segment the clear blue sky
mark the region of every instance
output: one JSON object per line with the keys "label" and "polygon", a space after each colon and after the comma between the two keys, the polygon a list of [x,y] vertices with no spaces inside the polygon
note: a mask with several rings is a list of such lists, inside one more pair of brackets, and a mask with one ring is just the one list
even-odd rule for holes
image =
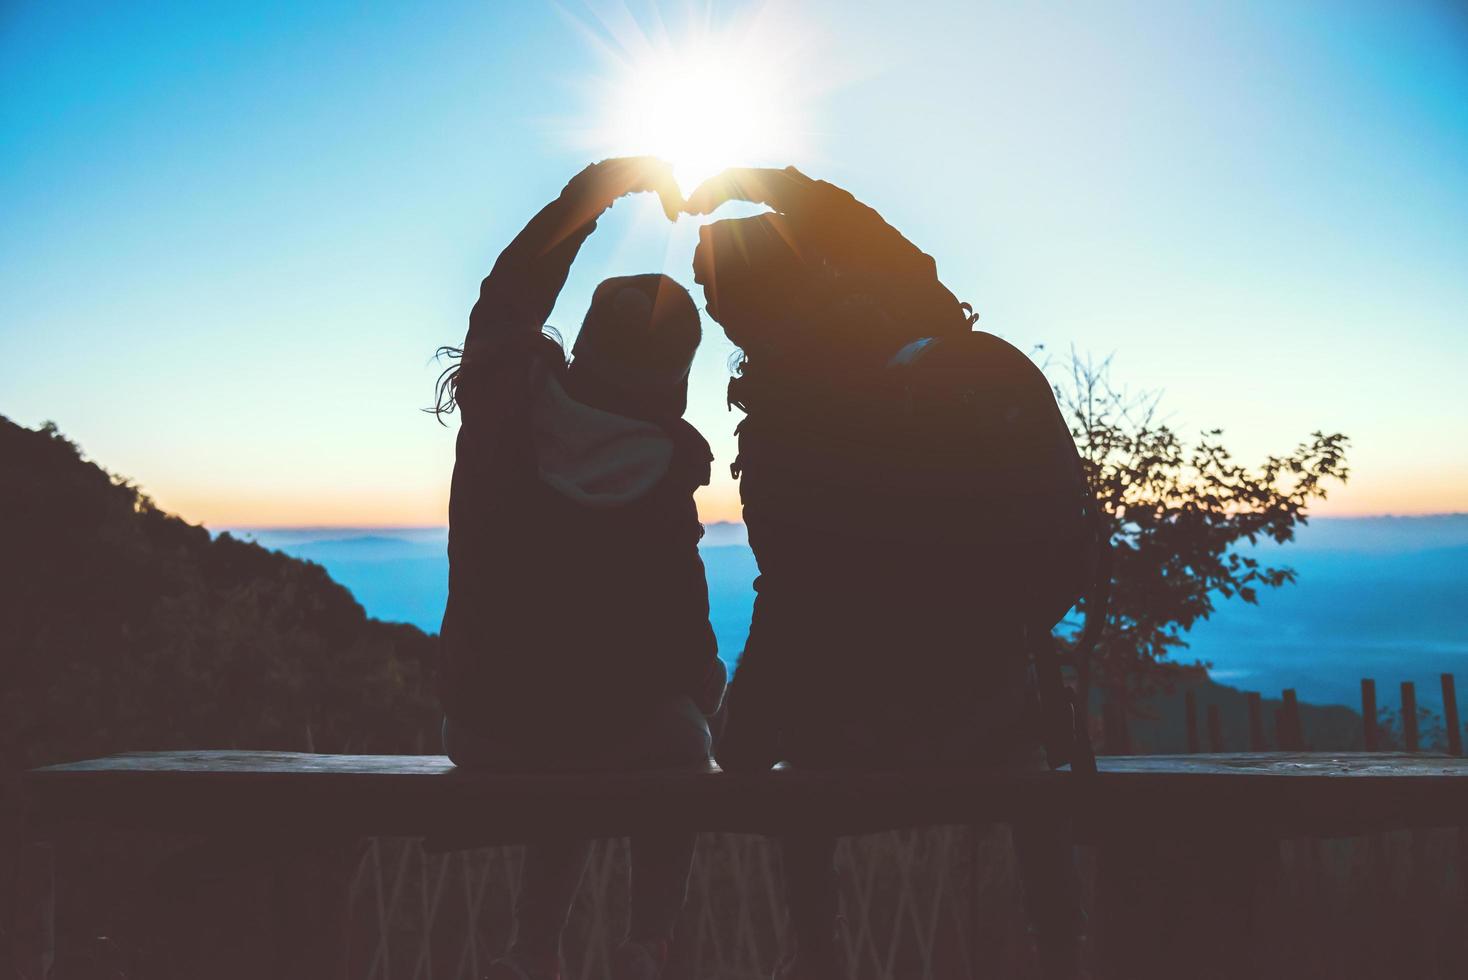
{"label": "clear blue sky", "polygon": [[[592,131],[606,62],[591,38],[625,40],[628,21],[677,47],[690,19],[685,4],[622,8],[496,4],[262,4],[19,4],[0,13],[0,412],[28,425],[53,418],[97,460],[137,480],[165,506],[212,525],[442,522],[454,435],[417,411],[431,399],[433,347],[460,339],[479,280],[520,225],[599,149]],[[1116,354],[1116,379],[1137,388],[1162,388],[1174,423],[1185,429],[1221,425],[1244,458],[1287,449],[1317,427],[1351,434],[1355,479],[1328,506],[1334,513],[1468,511],[1468,15],[1460,3],[931,4],[899,3],[759,5],[784,36],[770,55],[801,118],[800,155],[727,162],[796,165],[849,187],[937,258],[944,280],[983,313],[983,326],[1021,345]],[[663,269],[687,282],[694,227],[662,224],[651,201],[622,203],[585,250],[553,321],[572,334],[592,286],[608,274]],[[722,473],[734,450],[722,393],[730,347],[709,322],[689,417],[712,439]],[[745,30],[760,7],[696,8],[713,32]],[[705,496],[708,517],[733,516],[734,485],[724,476]]]}

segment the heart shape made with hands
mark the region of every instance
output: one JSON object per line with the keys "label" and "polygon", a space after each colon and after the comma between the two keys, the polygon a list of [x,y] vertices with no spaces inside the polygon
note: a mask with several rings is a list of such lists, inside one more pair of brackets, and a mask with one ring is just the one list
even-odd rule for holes
{"label": "heart shape made with hands", "polygon": [[727,169],[701,182],[682,204],[683,211],[692,215],[708,215],[730,201],[764,204],[776,212],[783,213],[799,208],[804,200],[809,197],[818,183],[790,165],[784,169],[736,167]]}
{"label": "heart shape made with hands", "polygon": [[601,185],[602,196],[609,200],[633,192],[655,192],[666,216],[675,223],[682,214],[701,216],[711,214],[724,204],[733,201],[763,204],[780,213],[798,208],[818,184],[795,168],[730,168],[703,181],[685,198],[677,181],[671,164],[659,158],[646,156],[611,158],[589,167],[578,179]]}

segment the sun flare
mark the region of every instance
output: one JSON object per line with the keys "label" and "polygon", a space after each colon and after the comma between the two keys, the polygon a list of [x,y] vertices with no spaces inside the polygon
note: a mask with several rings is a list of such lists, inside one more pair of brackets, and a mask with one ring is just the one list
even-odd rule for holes
{"label": "sun flare", "polygon": [[704,45],[641,64],[629,76],[619,94],[612,124],[619,144],[669,160],[685,194],[700,182],[726,167],[760,159],[775,151],[781,141],[784,120],[770,84],[769,68]]}
{"label": "sun flare", "polygon": [[780,39],[789,35],[764,17],[716,30],[705,26],[675,38],[660,30],[652,37],[634,25],[624,24],[608,38],[597,37],[602,52],[612,54],[609,73],[596,81],[600,97],[590,129],[591,150],[602,155],[654,155],[670,161],[685,195],[706,178],[730,166],[790,164],[805,150],[797,134],[804,87],[788,68],[800,62]]}

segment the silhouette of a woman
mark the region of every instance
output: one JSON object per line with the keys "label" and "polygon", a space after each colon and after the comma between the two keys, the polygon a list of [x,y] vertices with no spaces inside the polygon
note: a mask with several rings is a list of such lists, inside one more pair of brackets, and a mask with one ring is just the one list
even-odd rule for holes
{"label": "silhouette of a woman", "polygon": [[[450,592],[442,627],[445,750],[457,765],[539,771],[708,765],[710,737],[706,719],[721,699],[724,675],[711,628],[694,490],[708,482],[711,454],[703,437],[683,419],[689,368],[701,335],[698,313],[686,290],[662,274],[612,278],[597,286],[569,362],[558,341],[542,332],[575,257],[603,212],[625,193],[655,190],[672,219],[682,202],[667,164],[648,158],[607,160],[583,170],[502,252],[473,309],[460,363],[442,381],[439,407],[462,410],[450,502]],[[489,971],[492,980],[543,980],[560,976],[560,937],[588,855],[589,841],[565,841],[528,847],[516,912],[518,933],[510,952]],[[618,978],[655,978],[667,956],[669,938],[686,892],[695,836],[665,833],[632,838],[632,916],[627,942],[615,953]]]}

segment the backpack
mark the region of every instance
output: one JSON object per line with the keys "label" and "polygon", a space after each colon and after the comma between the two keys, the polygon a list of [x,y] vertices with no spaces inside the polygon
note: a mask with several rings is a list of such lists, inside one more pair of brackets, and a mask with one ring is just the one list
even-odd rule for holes
{"label": "backpack", "polygon": [[1027,648],[1035,668],[1046,751],[1052,769],[1071,762],[1076,771],[1095,770],[1083,711],[1061,679],[1062,660],[1050,631],[1083,596],[1087,598],[1087,625],[1073,655],[1085,689],[1089,648],[1094,645],[1105,610],[1109,568],[1104,558],[1103,526],[1073,438],[1050,385],[1038,367],[1018,349],[990,333],[972,332],[916,341],[902,348],[888,364],[889,395],[900,408],[892,423],[904,483],[912,498],[912,514],[929,525],[928,533],[958,534],[974,545],[977,560],[994,571],[981,580],[997,593],[986,600],[1019,613],[1025,628]]}

